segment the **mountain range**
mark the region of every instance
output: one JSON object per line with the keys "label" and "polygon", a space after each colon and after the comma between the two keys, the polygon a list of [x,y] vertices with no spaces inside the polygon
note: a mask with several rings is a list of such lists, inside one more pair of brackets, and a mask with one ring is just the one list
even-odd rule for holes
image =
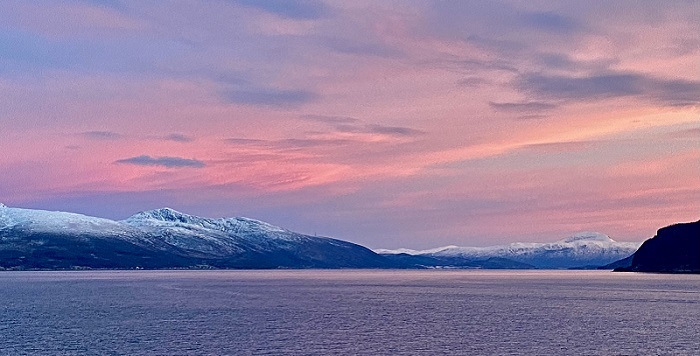
{"label": "mountain range", "polygon": [[461,247],[451,246],[425,251],[405,250],[372,250],[353,243],[332,238],[304,235],[260,221],[243,217],[211,219],[186,214],[167,208],[140,212],[124,220],[117,221],[78,214],[8,207],[0,204],[0,269],[144,268],[151,269],[174,268],[500,268],[516,269],[537,268],[591,268],[608,264],[632,255],[640,244],[617,242],[600,233],[581,233],[554,243],[516,243],[508,245],[487,247]]}
{"label": "mountain range", "polygon": [[133,268],[375,268],[388,267],[387,261],[367,248],[348,242],[330,238],[303,235],[259,221],[245,218],[211,219],[184,214],[168,208],[142,212],[121,221],[116,221],[71,213],[12,208],[0,204],[0,267],[15,269]]}
{"label": "mountain range", "polygon": [[483,247],[468,247],[448,246],[434,249],[419,251],[405,249],[393,250],[375,250],[378,254],[387,255],[405,254],[411,256],[430,257],[457,264],[461,261],[486,260],[496,258],[506,259],[533,268],[559,269],[564,268],[595,268],[631,256],[638,248],[641,243],[618,242],[603,234],[594,232],[583,232],[562,240],[551,243],[514,243],[506,245]]}

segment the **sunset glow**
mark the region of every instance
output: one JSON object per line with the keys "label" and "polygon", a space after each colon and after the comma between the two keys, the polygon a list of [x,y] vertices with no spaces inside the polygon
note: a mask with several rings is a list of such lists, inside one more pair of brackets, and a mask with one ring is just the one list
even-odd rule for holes
{"label": "sunset glow", "polygon": [[642,241],[667,224],[698,220],[700,211],[700,2],[582,1],[578,2],[356,1],[87,1],[59,2],[9,1],[0,3],[0,199],[7,206],[71,211],[121,220],[141,210],[166,206],[199,216],[248,216],[304,233],[336,237],[374,248],[429,248],[445,245],[480,246],[519,241],[554,241],[580,231],[600,231],[619,241]]}

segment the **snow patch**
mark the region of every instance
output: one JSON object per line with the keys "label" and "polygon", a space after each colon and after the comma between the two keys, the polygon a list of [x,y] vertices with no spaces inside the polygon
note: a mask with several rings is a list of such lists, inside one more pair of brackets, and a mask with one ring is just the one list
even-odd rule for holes
{"label": "snow patch", "polygon": [[127,240],[131,240],[137,235],[135,229],[127,225],[112,220],[88,216],[80,214],[63,212],[6,207],[0,208],[0,230],[8,230],[17,229],[37,233],[65,234],[78,232],[81,234],[91,235],[96,237],[101,236],[107,237],[114,236],[118,236]]}
{"label": "snow patch", "polygon": [[441,247],[425,250],[416,250],[403,248],[395,249],[374,249],[373,252],[380,254],[399,254],[418,255],[433,254],[442,252],[447,250],[465,248],[458,246],[451,245],[447,246]]}
{"label": "snow patch", "polygon": [[170,208],[159,209],[141,212],[130,217],[122,222],[135,226],[182,226],[187,225],[220,231],[236,233],[240,232],[257,233],[280,232],[289,232],[289,231],[277,226],[272,225],[262,221],[243,217],[225,218],[214,219],[185,214]]}

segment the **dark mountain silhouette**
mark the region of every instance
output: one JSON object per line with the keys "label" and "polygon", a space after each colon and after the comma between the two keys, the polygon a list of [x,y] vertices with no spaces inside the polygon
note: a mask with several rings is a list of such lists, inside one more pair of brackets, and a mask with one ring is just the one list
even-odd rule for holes
{"label": "dark mountain silhouette", "polygon": [[655,272],[682,273],[700,273],[700,221],[683,223],[673,225],[659,229],[656,235],[652,238],[645,241],[632,257],[631,264],[627,267],[618,267],[614,271]]}

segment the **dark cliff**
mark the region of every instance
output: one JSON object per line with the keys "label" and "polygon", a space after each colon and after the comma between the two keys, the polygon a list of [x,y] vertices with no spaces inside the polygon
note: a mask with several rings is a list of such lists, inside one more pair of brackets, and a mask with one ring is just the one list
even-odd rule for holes
{"label": "dark cliff", "polygon": [[632,258],[632,264],[628,267],[622,267],[614,270],[619,271],[652,272],[683,273],[700,273],[700,220],[695,222],[677,224],[659,229],[656,236],[644,242]]}

